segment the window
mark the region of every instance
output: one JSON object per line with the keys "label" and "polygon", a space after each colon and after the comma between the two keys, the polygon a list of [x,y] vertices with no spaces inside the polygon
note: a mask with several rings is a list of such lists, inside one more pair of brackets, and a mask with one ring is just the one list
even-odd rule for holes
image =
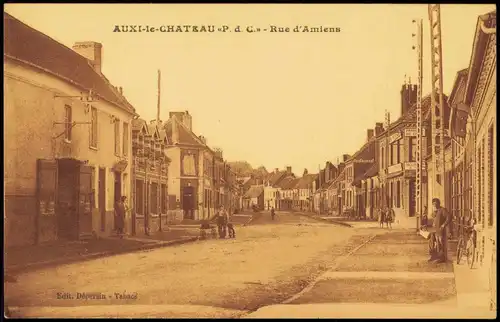
{"label": "window", "polygon": [[488,209],[488,225],[492,227],[494,219],[493,208],[493,192],[494,160],[493,154],[494,152],[493,147],[494,141],[494,129],[492,124],[488,131]]}
{"label": "window", "polygon": [[416,137],[410,137],[409,144],[409,162],[413,162],[416,161],[417,153],[417,146]]}
{"label": "window", "polygon": [[382,146],[381,153],[381,168],[384,169],[385,167],[384,161],[385,156],[384,151],[385,153],[385,150]]}
{"label": "window", "polygon": [[396,186],[396,207],[399,208],[401,207],[401,185],[400,181],[397,181]]}
{"label": "window", "polygon": [[401,161],[400,156],[401,144],[401,140],[398,140],[396,143],[396,164],[399,164]]}
{"label": "window", "polygon": [[129,140],[129,136],[128,123],[123,123],[123,156],[127,156],[128,154]]}
{"label": "window", "polygon": [[98,140],[97,141],[98,127],[98,119],[97,108],[93,107],[91,107],[91,120],[90,143],[90,147],[97,148]]}
{"label": "window", "polygon": [[114,127],[115,148],[115,155],[120,155],[120,148],[119,131],[119,124],[120,126],[119,120],[115,120]]}
{"label": "window", "polygon": [[91,170],[91,194],[90,196],[91,208],[94,209],[96,208],[95,195],[96,197],[95,178],[96,180],[96,171],[95,167],[92,167]]}
{"label": "window", "polygon": [[156,214],[160,213],[159,212],[158,203],[158,188],[159,188],[157,183],[152,183],[151,186],[150,196],[151,200],[150,202],[151,206],[150,212]]}
{"label": "window", "polygon": [[71,141],[72,135],[72,128],[73,124],[72,117],[72,107],[68,105],[65,105],[65,117],[64,121],[65,127],[65,138],[67,141]]}

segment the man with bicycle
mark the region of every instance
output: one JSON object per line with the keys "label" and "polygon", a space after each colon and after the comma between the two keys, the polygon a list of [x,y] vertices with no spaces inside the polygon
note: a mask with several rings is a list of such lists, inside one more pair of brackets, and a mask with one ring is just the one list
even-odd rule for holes
{"label": "man with bicycle", "polygon": [[435,261],[435,260],[439,263],[443,263],[447,261],[448,243],[448,229],[451,218],[449,212],[443,207],[441,207],[441,201],[437,198],[432,199],[432,203],[434,210],[433,214],[434,220],[433,224],[434,230],[433,236],[431,238],[435,245],[432,252],[430,261]]}

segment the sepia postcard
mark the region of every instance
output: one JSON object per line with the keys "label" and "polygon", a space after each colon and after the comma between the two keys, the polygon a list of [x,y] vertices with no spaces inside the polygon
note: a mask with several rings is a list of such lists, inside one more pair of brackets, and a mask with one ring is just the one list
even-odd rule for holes
{"label": "sepia postcard", "polygon": [[485,4],[10,4],[4,5],[4,318],[414,318],[495,319],[497,311],[496,257],[497,205],[496,5]]}

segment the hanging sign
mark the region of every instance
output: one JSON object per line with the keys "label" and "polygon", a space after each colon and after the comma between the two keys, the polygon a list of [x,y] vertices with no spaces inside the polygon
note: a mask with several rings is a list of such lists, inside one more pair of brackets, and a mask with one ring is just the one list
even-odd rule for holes
{"label": "hanging sign", "polygon": [[390,143],[391,143],[400,139],[402,138],[400,137],[402,137],[400,132],[399,132],[392,134],[389,139]]}

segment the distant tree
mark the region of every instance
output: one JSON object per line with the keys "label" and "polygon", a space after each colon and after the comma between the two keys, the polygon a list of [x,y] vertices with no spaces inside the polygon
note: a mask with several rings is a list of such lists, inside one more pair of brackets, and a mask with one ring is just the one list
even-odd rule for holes
{"label": "distant tree", "polygon": [[252,167],[248,162],[244,161],[235,161],[231,162],[228,162],[228,163],[233,171],[235,172],[237,176],[241,177],[245,177],[250,176],[253,172],[254,171]]}

